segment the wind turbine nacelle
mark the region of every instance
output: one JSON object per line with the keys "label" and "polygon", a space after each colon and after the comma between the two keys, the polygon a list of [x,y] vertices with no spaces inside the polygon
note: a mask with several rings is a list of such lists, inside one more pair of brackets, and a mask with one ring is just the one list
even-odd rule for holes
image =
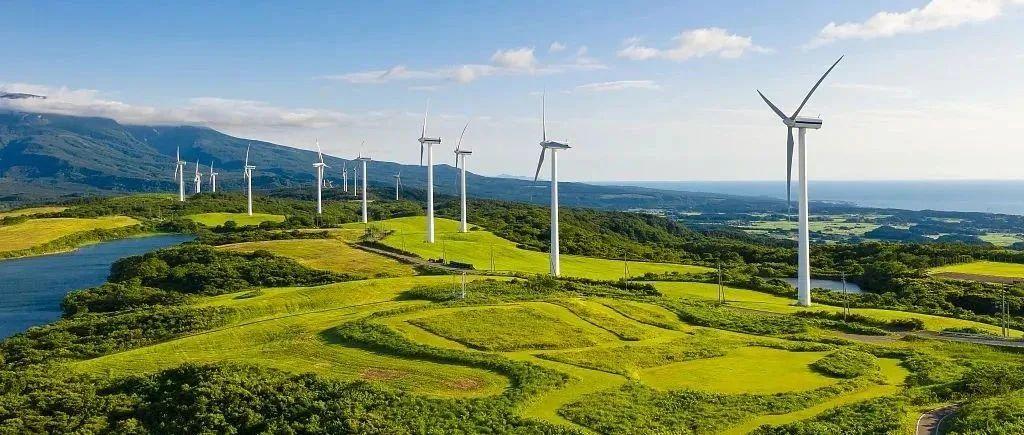
{"label": "wind turbine nacelle", "polygon": [[822,126],[822,120],[817,118],[798,117],[791,121],[786,119],[785,124],[791,127],[805,129],[820,129]]}
{"label": "wind turbine nacelle", "polygon": [[554,149],[568,149],[571,147],[567,143],[563,143],[552,141],[546,141],[539,143],[542,147]]}
{"label": "wind turbine nacelle", "polygon": [[439,138],[420,138],[419,141],[424,144],[434,145],[438,145],[442,143],[441,139]]}
{"label": "wind turbine nacelle", "polygon": [[324,163],[315,163],[311,166],[316,167],[323,167],[327,165]]}
{"label": "wind turbine nacelle", "polygon": [[454,153],[461,155],[471,155],[472,153],[472,151],[468,150],[458,150]]}

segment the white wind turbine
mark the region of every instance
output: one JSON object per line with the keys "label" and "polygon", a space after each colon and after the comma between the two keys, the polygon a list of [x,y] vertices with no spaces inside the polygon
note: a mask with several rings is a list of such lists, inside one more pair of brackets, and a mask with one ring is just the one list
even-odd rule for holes
{"label": "white wind turbine", "polygon": [[539,174],[543,164],[546,152],[550,149],[551,155],[551,204],[550,259],[550,272],[552,276],[560,276],[559,245],[558,206],[558,183],[557,160],[557,151],[571,148],[567,143],[547,140],[546,136],[545,105],[544,95],[542,93],[542,141],[539,143],[542,148],[535,176],[535,182],[539,178]]}
{"label": "white wind turbine", "polygon": [[186,163],[185,161],[181,160],[180,155],[180,146],[176,150],[176,159],[175,180],[179,182],[179,202],[184,202],[185,195],[184,194],[184,184],[183,173]]}
{"label": "white wind turbine", "polygon": [[440,145],[442,141],[440,137],[434,138],[430,138],[426,136],[426,127],[427,115],[429,108],[429,102],[428,104],[424,116],[421,132],[421,136],[418,140],[421,145],[420,165],[423,166],[423,161],[424,147],[426,147],[427,163],[427,243],[434,243],[434,214],[433,181],[433,171],[432,148],[435,145]]}
{"label": "white wind turbine", "polygon": [[343,161],[342,176],[343,186],[343,190],[342,188],[343,193],[348,193],[348,179],[347,162]]}
{"label": "white wind turbine", "polygon": [[395,199],[396,201],[400,199],[400,190],[402,186],[401,181],[401,173],[400,171],[393,176],[395,180]]}
{"label": "white wind turbine", "polygon": [[317,186],[317,214],[322,214],[322,190],[324,183],[324,169],[329,167],[324,162],[320,146],[318,140],[316,142],[318,157],[319,161],[314,163],[313,166],[316,170]]}
{"label": "white wind turbine", "polygon": [[211,192],[214,193],[216,192],[216,178],[219,174],[220,173],[214,172],[213,162],[211,160],[210,168],[210,172]]}
{"label": "white wind turbine", "polygon": [[193,180],[195,187],[195,193],[197,194],[201,193],[201,181],[202,183],[201,175],[199,169],[200,169],[199,160],[197,159],[194,178]]}
{"label": "white wind turbine", "polygon": [[787,116],[762,93],[758,89],[758,93],[767,104],[782,120],[788,131],[787,138],[787,205],[791,202],[790,190],[794,145],[793,129],[798,128],[799,148],[799,189],[800,197],[798,207],[798,304],[802,306],[811,306],[808,213],[808,193],[806,169],[807,165],[805,142],[806,129],[820,129],[822,125],[822,120],[817,118],[799,117],[799,114],[813,93],[828,75],[843,58],[842,55],[821,77],[810,90],[796,110],[792,115]]}
{"label": "white wind turbine", "polygon": [[247,211],[250,216],[253,214],[252,197],[252,179],[253,175],[252,171],[257,168],[253,165],[249,165],[249,145],[247,145],[246,155],[245,159],[244,168],[244,177],[247,183]]}
{"label": "white wind turbine", "polygon": [[356,160],[361,162],[362,182],[362,223],[368,223],[368,211],[367,207],[368,203],[367,192],[367,165],[371,158],[363,156],[361,151]]}
{"label": "white wind turbine", "polygon": [[467,232],[467,204],[466,177],[465,158],[473,153],[471,150],[466,150],[461,148],[461,143],[470,122],[467,122],[459,138],[455,151],[456,169],[460,170],[459,180],[460,190],[460,204],[461,214],[459,232]]}

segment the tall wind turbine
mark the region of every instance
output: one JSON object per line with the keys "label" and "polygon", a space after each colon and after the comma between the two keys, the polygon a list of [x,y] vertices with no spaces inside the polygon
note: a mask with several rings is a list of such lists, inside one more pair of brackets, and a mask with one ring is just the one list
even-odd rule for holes
{"label": "tall wind turbine", "polygon": [[787,116],[760,91],[757,92],[767,104],[782,120],[788,131],[787,136],[787,205],[791,198],[790,189],[794,147],[793,128],[798,129],[799,147],[799,185],[800,195],[798,209],[798,304],[802,306],[811,306],[809,246],[808,209],[808,193],[806,167],[807,166],[805,136],[807,129],[820,129],[822,125],[822,120],[817,118],[799,117],[800,112],[816,89],[844,57],[840,57],[821,77],[814,85],[793,114]]}
{"label": "tall wind turbine", "polygon": [[247,207],[248,215],[253,215],[252,196],[252,179],[253,175],[252,171],[257,168],[253,165],[249,165],[249,145],[247,145],[246,155],[245,159],[244,170],[244,177],[247,183]]}
{"label": "tall wind turbine", "polygon": [[214,168],[213,163],[211,160],[210,168],[210,172],[211,192],[214,193],[216,192],[216,179],[217,175],[220,175],[216,172],[214,172]]}
{"label": "tall wind turbine", "polygon": [[466,150],[461,148],[461,143],[470,122],[467,122],[460,136],[455,150],[456,168],[460,170],[459,180],[460,190],[460,202],[461,214],[459,232],[467,232],[467,206],[466,177],[465,158],[473,153],[471,150]]}
{"label": "tall wind turbine", "polygon": [[184,184],[183,173],[186,163],[185,161],[181,160],[180,155],[180,146],[176,150],[176,159],[175,180],[179,182],[179,202],[184,202]]}
{"label": "tall wind turbine", "polygon": [[560,276],[559,245],[558,206],[558,190],[557,151],[571,148],[567,143],[547,140],[546,134],[545,109],[545,98],[542,93],[542,141],[539,143],[542,148],[535,176],[535,182],[539,178],[539,174],[544,162],[545,154],[549,149],[551,153],[551,210],[550,253],[550,272],[552,276]]}
{"label": "tall wind turbine", "polygon": [[342,188],[343,193],[348,193],[348,179],[347,162],[343,161],[342,176],[343,186],[343,190]]}
{"label": "tall wind turbine", "polygon": [[432,138],[426,136],[426,124],[429,107],[429,102],[425,110],[420,137],[418,140],[421,145],[420,165],[423,166],[423,161],[424,147],[426,147],[427,163],[427,243],[434,243],[434,222],[433,181],[433,171],[432,148],[435,145],[440,145],[442,141],[440,137]]}
{"label": "tall wind turbine", "polygon": [[322,214],[322,193],[324,174],[324,169],[328,167],[324,162],[320,146],[318,140],[316,142],[318,157],[319,161],[313,164],[317,174],[317,214]]}
{"label": "tall wind turbine", "polygon": [[402,186],[401,181],[401,173],[400,171],[393,176],[395,180],[395,199],[396,201],[400,199],[400,190]]}
{"label": "tall wind turbine", "polygon": [[201,175],[199,169],[199,160],[197,159],[194,178],[193,180],[195,187],[195,193],[197,194],[201,193],[201,181],[202,183]]}
{"label": "tall wind turbine", "polygon": [[362,181],[362,223],[368,223],[367,196],[367,165],[371,158],[362,156],[362,153],[355,159],[361,163]]}

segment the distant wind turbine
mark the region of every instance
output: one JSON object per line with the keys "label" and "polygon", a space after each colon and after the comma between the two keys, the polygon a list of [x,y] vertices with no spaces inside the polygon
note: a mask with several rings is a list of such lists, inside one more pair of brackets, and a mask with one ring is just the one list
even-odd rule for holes
{"label": "distant wind turbine", "polygon": [[324,169],[328,167],[324,162],[318,139],[316,140],[317,152],[319,161],[314,163],[313,166],[316,170],[317,184],[317,214],[322,214],[322,192],[324,176]]}
{"label": "distant wind turbine", "polygon": [[250,145],[247,145],[246,155],[245,159],[244,168],[244,177],[247,183],[247,211],[250,216],[253,214],[252,197],[252,184],[253,170],[257,168],[253,165],[249,165],[249,155]]}
{"label": "distant wind turbine", "polygon": [[793,129],[797,128],[799,132],[799,181],[800,197],[798,207],[798,304],[802,306],[811,306],[808,213],[808,192],[806,168],[807,164],[805,142],[806,129],[820,129],[822,125],[822,120],[817,118],[799,117],[800,112],[816,89],[843,58],[842,55],[821,77],[810,90],[796,110],[792,115],[787,116],[759,90],[757,91],[760,96],[767,104],[782,120],[788,131],[787,138],[787,205],[791,200],[791,179],[794,145]]}
{"label": "distant wind turbine", "polygon": [[175,176],[175,180],[179,182],[179,202],[184,202],[184,184],[183,173],[186,163],[185,161],[181,160],[180,155],[180,146],[176,150],[176,161]]}
{"label": "distant wind turbine", "polygon": [[347,162],[343,161],[342,176],[343,186],[343,190],[342,188],[343,193],[348,193],[348,179]]}
{"label": "distant wind turbine", "polygon": [[217,175],[220,175],[216,172],[214,172],[214,165],[212,161],[211,160],[210,168],[210,172],[211,192],[214,193],[216,192],[216,179]]}
{"label": "distant wind turbine", "polygon": [[201,183],[202,181],[200,171],[200,167],[199,160],[197,159],[194,178],[193,181],[195,185],[195,193],[197,194],[201,193]]}
{"label": "distant wind turbine", "polygon": [[367,194],[367,165],[371,158],[362,155],[361,151],[356,160],[361,162],[362,180],[362,223],[368,223]]}
{"label": "distant wind turbine", "polygon": [[433,145],[439,145],[443,142],[440,137],[432,138],[426,136],[427,128],[427,118],[429,107],[429,101],[426,109],[425,109],[420,138],[418,140],[421,145],[420,165],[423,166],[423,161],[424,147],[426,147],[427,163],[427,243],[434,243],[435,238],[434,233],[433,170],[432,149]]}
{"label": "distant wind turbine", "polygon": [[393,176],[395,180],[395,201],[400,200],[400,190],[402,186],[401,181],[401,173],[400,171],[395,175]]}
{"label": "distant wind turbine", "polygon": [[461,214],[459,232],[467,232],[467,203],[466,180],[466,174],[465,161],[466,157],[472,154],[472,150],[466,150],[461,148],[461,143],[470,122],[467,122],[460,136],[455,150],[456,168],[460,170],[459,176],[460,194],[460,204]]}
{"label": "distant wind turbine", "polygon": [[542,140],[539,145],[542,147],[534,181],[537,181],[541,169],[543,165],[545,154],[549,149],[551,153],[551,197],[550,266],[550,272],[552,276],[560,276],[559,247],[558,202],[558,190],[557,151],[571,148],[567,143],[547,140],[546,134],[545,97],[542,93]]}

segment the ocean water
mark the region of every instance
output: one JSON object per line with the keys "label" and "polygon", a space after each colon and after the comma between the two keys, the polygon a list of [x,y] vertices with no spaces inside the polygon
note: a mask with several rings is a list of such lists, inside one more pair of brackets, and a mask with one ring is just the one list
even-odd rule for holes
{"label": "ocean water", "polygon": [[85,246],[73,252],[0,261],[0,339],[34,326],[57,320],[61,314],[60,304],[67,292],[99,285],[106,281],[111,264],[120,258],[136,255],[191,240],[193,236],[174,234],[166,234],[147,237],[131,238],[111,241]]}
{"label": "ocean water", "polygon": [[[818,181],[810,180],[808,190],[812,200],[827,200],[848,202],[867,207],[892,208],[914,210],[964,211],[1024,215],[1024,180],[958,180],[886,181]],[[662,189],[778,198],[785,200],[785,181],[692,181],[640,182],[611,182],[602,184],[630,185]]]}

